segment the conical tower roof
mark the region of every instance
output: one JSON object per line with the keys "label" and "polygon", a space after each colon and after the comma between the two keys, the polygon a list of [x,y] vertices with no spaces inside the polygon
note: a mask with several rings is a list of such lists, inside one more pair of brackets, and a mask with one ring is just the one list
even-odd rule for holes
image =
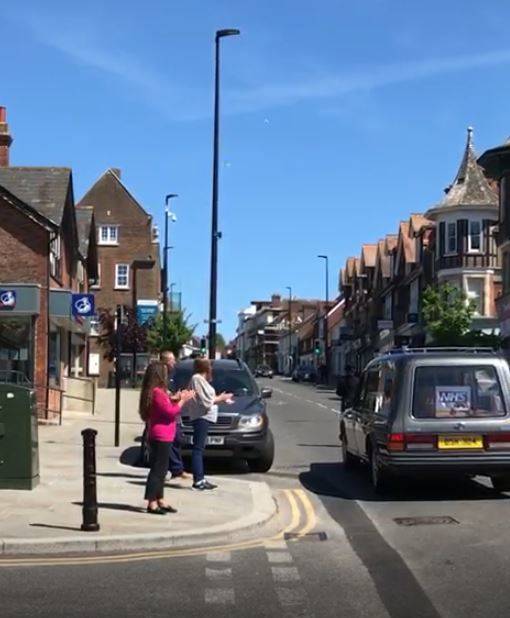
{"label": "conical tower roof", "polygon": [[455,208],[466,206],[472,206],[489,207],[494,208],[498,206],[498,199],[497,195],[491,187],[480,165],[478,164],[476,154],[473,145],[473,129],[468,126],[467,133],[467,141],[463,157],[458,171],[454,181],[445,191],[445,196],[441,202],[431,210]]}

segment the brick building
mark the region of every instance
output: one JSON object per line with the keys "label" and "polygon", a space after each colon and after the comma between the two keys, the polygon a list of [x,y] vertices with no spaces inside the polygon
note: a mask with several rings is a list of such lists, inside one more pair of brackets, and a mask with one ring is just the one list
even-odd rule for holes
{"label": "brick building", "polygon": [[[143,311],[145,315],[159,312],[161,280],[158,236],[151,217],[121,181],[121,173],[119,169],[108,169],[86,193],[80,201],[79,207],[93,207],[97,233],[99,279],[93,289],[98,309],[110,309],[113,313],[118,305],[131,309],[136,306],[139,312]],[[94,373],[99,376],[99,387],[111,384],[113,364],[104,357],[104,350],[100,348],[95,337],[91,337],[90,344],[91,364],[94,368]],[[122,372],[129,376],[132,371],[132,354],[124,352],[122,356]],[[144,370],[148,359],[147,354],[139,354],[136,361],[138,374]]]}
{"label": "brick building", "polygon": [[[94,241],[80,248],[71,169],[55,167],[10,167],[9,162],[9,148],[12,142],[6,121],[5,108],[0,109],[0,289],[3,293],[0,297],[0,379],[7,381],[15,380],[28,381],[36,390],[40,417],[51,418],[61,413],[63,396],[73,390],[72,381],[86,376],[88,325],[86,321],[77,322],[71,315],[71,293],[87,292],[90,279],[94,280],[97,275]],[[87,237],[94,236],[92,216],[82,231]]]}

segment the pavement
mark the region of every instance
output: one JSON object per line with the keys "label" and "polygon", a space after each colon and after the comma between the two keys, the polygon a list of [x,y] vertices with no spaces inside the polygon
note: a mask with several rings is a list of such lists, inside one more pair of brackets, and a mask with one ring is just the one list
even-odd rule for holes
{"label": "pavement", "polygon": [[[216,491],[203,493],[191,491],[191,480],[167,480],[165,498],[179,513],[158,517],[146,513],[143,497],[147,470],[135,466],[139,449],[139,441],[143,428],[137,412],[138,391],[124,390],[121,396],[121,447],[114,448],[114,390],[99,389],[97,399],[96,414],[92,416],[78,413],[66,413],[62,426],[39,426],[40,462],[40,484],[32,491],[0,490],[0,554],[46,554],[53,553],[139,550],[152,548],[181,547],[238,540],[265,528],[270,529],[278,509],[266,482],[232,477],[208,477],[219,485]],[[96,452],[97,488],[100,530],[96,532],[81,532],[83,487],[83,452],[81,430],[88,427],[98,430]]]}

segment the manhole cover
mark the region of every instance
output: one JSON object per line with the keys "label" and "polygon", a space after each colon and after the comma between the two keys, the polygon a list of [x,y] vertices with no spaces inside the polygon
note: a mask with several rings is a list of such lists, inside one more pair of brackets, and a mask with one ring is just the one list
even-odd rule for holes
{"label": "manhole cover", "polygon": [[394,520],[398,525],[407,526],[427,525],[448,524],[459,524],[459,522],[452,517],[448,516],[425,516],[421,517],[413,517],[395,518]]}
{"label": "manhole cover", "polygon": [[299,533],[284,533],[284,540],[308,540],[327,541],[327,534],[322,531],[320,532],[309,533],[301,536]]}

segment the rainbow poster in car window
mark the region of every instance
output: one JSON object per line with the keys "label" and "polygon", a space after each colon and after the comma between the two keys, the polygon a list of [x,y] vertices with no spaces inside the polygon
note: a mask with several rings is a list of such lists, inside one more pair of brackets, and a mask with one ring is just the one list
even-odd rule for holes
{"label": "rainbow poster in car window", "polygon": [[469,416],[471,408],[471,387],[467,386],[436,386],[436,401],[435,405],[436,417],[444,418],[447,417],[464,417]]}

